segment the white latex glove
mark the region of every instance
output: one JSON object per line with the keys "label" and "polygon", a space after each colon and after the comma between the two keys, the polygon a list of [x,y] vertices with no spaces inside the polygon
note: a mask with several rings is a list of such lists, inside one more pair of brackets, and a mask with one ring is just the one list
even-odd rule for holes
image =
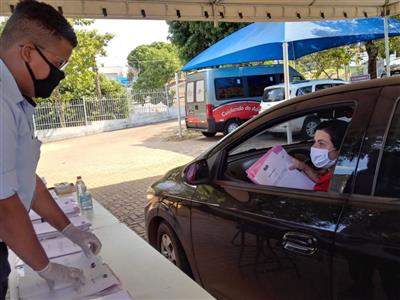
{"label": "white latex glove", "polygon": [[37,272],[39,276],[46,280],[51,291],[54,287],[55,283],[58,282],[71,283],[75,289],[79,289],[83,285],[85,284],[85,278],[83,273],[80,269],[59,264],[53,262],[49,262],[49,264],[43,269]]}
{"label": "white latex glove", "polygon": [[65,227],[62,231],[63,234],[73,242],[81,247],[85,254],[89,257],[93,255],[97,255],[99,253],[102,246],[100,241],[94,234],[90,232],[86,232],[79,229],[72,224],[71,223]]}

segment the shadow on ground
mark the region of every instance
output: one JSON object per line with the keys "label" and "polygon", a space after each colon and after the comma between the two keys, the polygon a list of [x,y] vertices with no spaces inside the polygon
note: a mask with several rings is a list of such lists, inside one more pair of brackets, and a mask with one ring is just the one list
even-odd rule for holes
{"label": "shadow on ground", "polygon": [[162,176],[155,176],[139,180],[135,180],[91,189],[91,192],[95,199],[100,203],[116,217],[143,238],[145,239],[144,209],[146,202],[146,191],[149,186]]}

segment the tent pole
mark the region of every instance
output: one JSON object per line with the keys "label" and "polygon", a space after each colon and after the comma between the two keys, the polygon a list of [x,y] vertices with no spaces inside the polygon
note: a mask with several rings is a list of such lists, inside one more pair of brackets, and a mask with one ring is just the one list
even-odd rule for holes
{"label": "tent pole", "polygon": [[181,139],[182,135],[181,120],[180,102],[179,91],[179,76],[178,72],[175,73],[176,87],[176,100],[177,106],[178,124],[178,128],[179,136]]}
{"label": "tent pole", "polygon": [[389,45],[388,26],[388,18],[386,14],[386,8],[385,8],[384,27],[384,39],[385,47],[386,65],[386,73],[387,77],[389,77],[391,76],[390,65],[390,60]]}
{"label": "tent pole", "polygon": [[[288,47],[288,43],[284,42],[282,45],[283,54],[284,79],[285,95],[285,99],[289,99],[290,98],[289,81],[290,83],[289,68],[289,62]],[[286,129],[287,135],[287,144],[291,144],[293,140],[292,137],[292,132],[290,126],[290,122],[286,123],[287,127]]]}

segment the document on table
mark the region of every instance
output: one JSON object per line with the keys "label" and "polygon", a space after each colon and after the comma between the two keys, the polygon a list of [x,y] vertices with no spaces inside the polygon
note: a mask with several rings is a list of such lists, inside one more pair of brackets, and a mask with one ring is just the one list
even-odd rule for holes
{"label": "document on table", "polygon": [[[61,233],[59,232],[47,222],[43,222],[45,223],[37,223],[33,224],[34,229],[39,239],[49,238],[53,238],[61,235]],[[81,229],[82,230],[87,230],[90,228],[91,224],[89,220],[84,216],[75,216],[69,218],[70,222],[75,226]]]}
{"label": "document on table", "polygon": [[[64,213],[68,216],[70,217],[78,215],[80,211],[78,204],[77,204],[72,196],[68,196],[70,197],[60,197],[56,199],[55,198],[56,202]],[[29,216],[32,222],[38,221],[42,219],[41,218],[37,213],[32,210],[29,211]]]}
{"label": "document on table", "polygon": [[56,283],[54,289],[50,290],[46,282],[34,271],[26,265],[24,275],[19,278],[19,299],[26,299],[54,300],[61,299],[80,299],[88,297],[95,298],[120,291],[120,282],[108,266],[102,262],[99,257],[88,258],[82,253],[77,253],[53,259],[50,261],[73,267],[80,268],[84,273],[86,280],[85,284],[78,290],[75,290],[71,284],[63,283]]}
{"label": "document on table", "polygon": [[289,168],[292,164],[292,159],[281,146],[274,146],[250,167],[246,171],[249,178],[257,184],[292,188],[312,190],[315,184],[306,174],[298,170],[289,170]]}
{"label": "document on table", "polygon": [[[42,246],[48,257],[50,259],[67,255],[82,252],[82,248],[71,241],[67,238],[63,237],[59,237],[57,238],[56,238],[47,239],[40,241]],[[21,259],[18,258],[16,262],[16,267],[19,268],[23,267],[24,263]]]}

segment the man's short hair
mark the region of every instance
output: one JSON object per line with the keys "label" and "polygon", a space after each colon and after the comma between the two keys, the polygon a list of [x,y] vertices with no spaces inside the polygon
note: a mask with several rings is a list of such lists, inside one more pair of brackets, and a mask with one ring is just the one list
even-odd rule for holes
{"label": "man's short hair", "polygon": [[333,119],[331,120],[325,121],[320,123],[316,128],[316,130],[322,130],[329,134],[331,141],[336,149],[339,149],[341,145],[343,139],[346,132],[347,127],[348,123],[342,120]]}
{"label": "man's short hair", "polygon": [[32,40],[32,42],[42,46],[47,46],[55,38],[59,40],[64,39],[68,41],[72,47],[77,47],[77,39],[74,31],[72,27],[64,17],[58,11],[48,4],[31,0],[26,0],[18,3],[13,13],[8,20],[4,28],[0,37],[0,45],[5,48],[9,48],[17,42],[27,38]]}

